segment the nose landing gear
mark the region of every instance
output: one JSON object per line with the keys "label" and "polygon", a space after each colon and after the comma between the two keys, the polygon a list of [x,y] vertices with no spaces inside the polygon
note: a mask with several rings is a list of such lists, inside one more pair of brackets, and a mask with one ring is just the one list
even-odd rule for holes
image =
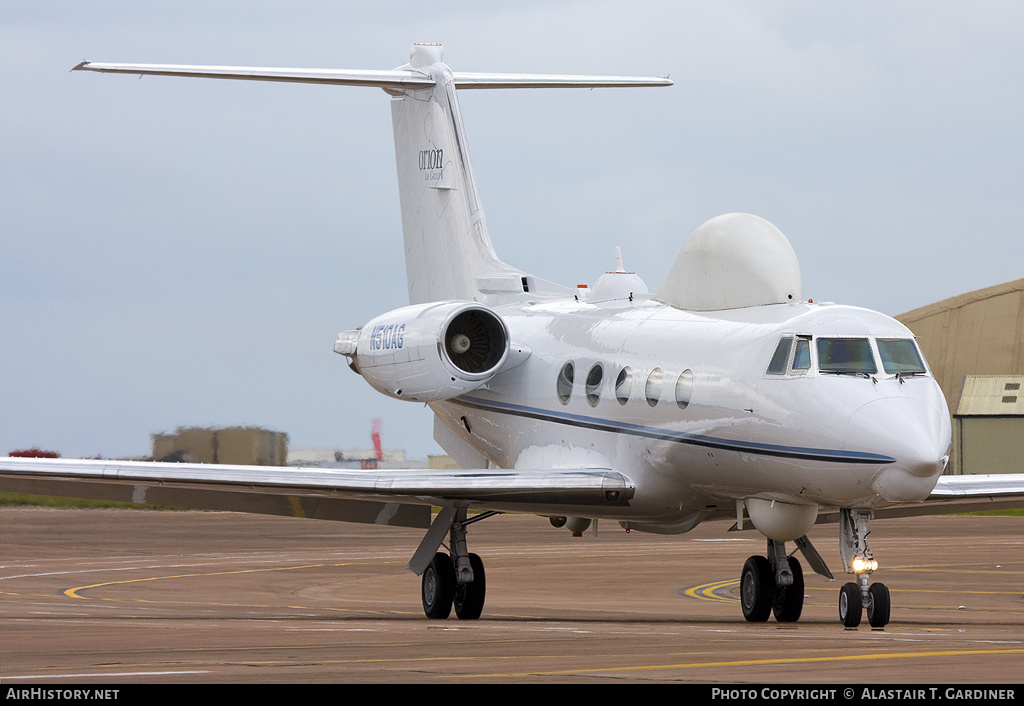
{"label": "nose landing gear", "polygon": [[845,627],[858,627],[866,608],[869,625],[873,628],[884,628],[890,620],[890,595],[888,587],[881,583],[869,584],[869,577],[878,566],[867,544],[868,526],[873,516],[873,512],[843,508],[840,514],[840,548],[845,571],[855,574],[857,581],[845,584],[840,592],[839,603],[840,620]]}

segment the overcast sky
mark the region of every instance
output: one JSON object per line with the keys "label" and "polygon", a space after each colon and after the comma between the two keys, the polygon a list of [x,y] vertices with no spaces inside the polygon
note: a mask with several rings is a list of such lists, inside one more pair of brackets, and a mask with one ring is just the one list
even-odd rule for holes
{"label": "overcast sky", "polygon": [[805,297],[861,305],[893,315],[958,294],[1024,276],[1024,4],[1017,2],[521,2],[505,4],[470,2],[34,2],[4,2],[0,28],[0,453],[36,445],[68,455],[147,455],[151,433],[192,425],[257,425],[290,433],[292,446],[368,447],[372,418],[383,419],[383,443],[421,457],[435,452],[430,411],[376,394],[332,350],[333,337],[407,301],[388,97],[373,89],[68,73],[80,61],[383,69],[404,64],[412,42],[441,42],[452,70],[670,76],[676,85],[666,89],[471,91],[459,95],[492,240],[503,260],[541,277],[571,285],[590,282],[614,265],[613,248],[621,244],[626,265],[657,290],[689,233],[715,214],[743,210],[769,219],[789,237],[801,263]]}

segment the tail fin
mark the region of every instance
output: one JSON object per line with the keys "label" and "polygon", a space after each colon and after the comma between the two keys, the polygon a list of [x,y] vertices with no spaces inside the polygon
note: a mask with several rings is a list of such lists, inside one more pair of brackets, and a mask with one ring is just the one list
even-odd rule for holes
{"label": "tail fin", "polygon": [[411,304],[456,299],[488,301],[528,292],[569,294],[571,290],[529,276],[499,260],[490,241],[474,178],[455,89],[505,88],[669,86],[672,82],[664,78],[455,73],[442,63],[443,51],[441,45],[414,44],[409,64],[396,69],[375,71],[350,70],[81,63],[72,69],[101,72],[380,87],[393,96],[392,110],[410,300]]}
{"label": "tail fin", "polygon": [[475,298],[492,282],[518,292],[523,290],[520,273],[499,260],[489,238],[469,155],[452,72],[441,61],[441,47],[436,45],[415,45],[410,64],[403,68],[430,76],[433,84],[429,89],[409,89],[397,92],[391,104],[410,302],[414,304],[432,301]]}

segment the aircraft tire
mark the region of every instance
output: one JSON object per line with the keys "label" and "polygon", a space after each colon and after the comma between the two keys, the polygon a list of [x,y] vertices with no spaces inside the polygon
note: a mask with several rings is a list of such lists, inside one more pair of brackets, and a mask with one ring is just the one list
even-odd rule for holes
{"label": "aircraft tire", "polygon": [[839,604],[839,608],[840,620],[845,627],[857,627],[860,623],[863,611],[863,603],[859,586],[855,583],[850,582],[844,585],[840,591]]}
{"label": "aircraft tire", "polygon": [[469,558],[474,577],[473,582],[457,586],[454,595],[454,606],[457,617],[463,620],[475,620],[481,616],[485,600],[486,584],[483,563],[478,555],[470,553]]}
{"label": "aircraft tire", "polygon": [[767,558],[760,556],[750,556],[745,563],[741,577],[740,593],[741,597],[741,605],[744,617],[749,622],[765,622],[771,613],[775,594],[774,576]]}
{"label": "aircraft tire", "polygon": [[431,619],[447,619],[451,613],[456,586],[456,579],[454,565],[450,556],[438,551],[422,575],[421,592],[422,603],[425,615]]}
{"label": "aircraft tire", "polygon": [[793,576],[793,583],[788,586],[780,586],[775,589],[773,611],[777,622],[796,622],[800,618],[804,596],[804,582],[800,563],[794,556],[787,557],[790,570]]}
{"label": "aircraft tire", "polygon": [[870,585],[869,592],[871,600],[867,608],[867,615],[870,626],[874,628],[881,628],[886,626],[889,621],[890,615],[890,595],[889,590],[884,584],[878,583]]}

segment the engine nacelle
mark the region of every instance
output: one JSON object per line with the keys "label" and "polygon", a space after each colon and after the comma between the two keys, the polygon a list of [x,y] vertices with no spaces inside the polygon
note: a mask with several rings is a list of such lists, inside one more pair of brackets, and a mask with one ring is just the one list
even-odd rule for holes
{"label": "engine nacelle", "polygon": [[378,391],[398,399],[426,402],[456,397],[484,385],[502,366],[508,357],[510,347],[508,330],[501,317],[483,305],[465,302],[443,302],[404,307],[378,317],[359,330],[339,333],[334,351],[352,358],[352,366]]}

